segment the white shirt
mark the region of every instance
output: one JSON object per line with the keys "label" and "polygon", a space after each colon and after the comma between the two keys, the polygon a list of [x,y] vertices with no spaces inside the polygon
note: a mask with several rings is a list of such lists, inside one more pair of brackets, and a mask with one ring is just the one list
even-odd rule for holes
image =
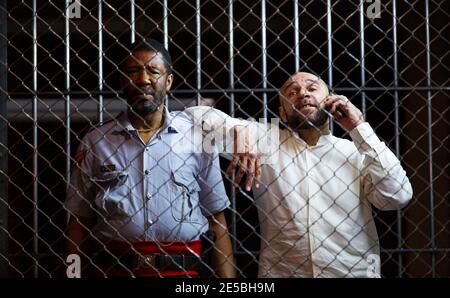
{"label": "white shirt", "polygon": [[[392,210],[401,208],[407,204],[412,197],[412,188],[404,170],[396,157],[376,135],[368,123],[364,122],[350,132],[353,142],[335,137],[330,134],[321,136],[315,146],[310,146],[290,130],[279,130],[280,141],[278,155],[274,162],[263,164],[260,187],[253,190],[255,202],[258,212],[262,238],[259,269],[259,277],[375,277],[380,275],[379,245],[378,237],[372,214],[371,205],[381,210]],[[187,108],[188,114],[200,110],[204,113],[201,120],[216,130],[225,126],[227,131],[235,125],[250,124],[245,121],[231,118],[223,112],[203,107]]]}

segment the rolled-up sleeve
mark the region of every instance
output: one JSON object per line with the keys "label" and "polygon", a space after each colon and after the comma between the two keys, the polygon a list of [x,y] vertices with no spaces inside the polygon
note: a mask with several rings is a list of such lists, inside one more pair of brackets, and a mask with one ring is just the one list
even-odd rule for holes
{"label": "rolled-up sleeve", "polygon": [[407,205],[412,197],[412,188],[406,173],[395,155],[384,143],[380,141],[371,127],[366,121],[351,131],[350,135],[359,152],[363,155],[363,162],[361,171],[363,176],[362,181],[363,192],[365,197],[376,207],[381,210],[392,210],[399,209]]}
{"label": "rolled-up sleeve", "polygon": [[248,152],[260,154],[260,164],[272,164],[277,162],[280,148],[279,139],[279,135],[278,120],[273,119],[271,123],[257,123],[259,122],[234,118],[219,110],[211,107],[201,106],[196,106],[185,109],[185,111],[193,120],[196,126],[200,127],[204,130],[214,132],[217,148],[224,157],[231,160],[229,153],[248,153],[245,151],[233,152],[235,149],[233,128],[236,126],[243,126],[247,128],[246,134],[239,137],[248,139]]}
{"label": "rolled-up sleeve", "polygon": [[227,134],[234,126],[241,125],[243,126],[248,125],[248,121],[236,118],[234,118],[219,110],[211,107],[203,106],[196,106],[194,107],[186,108],[185,111],[194,121],[195,125],[202,127],[207,127],[210,129],[223,131],[224,129]]}

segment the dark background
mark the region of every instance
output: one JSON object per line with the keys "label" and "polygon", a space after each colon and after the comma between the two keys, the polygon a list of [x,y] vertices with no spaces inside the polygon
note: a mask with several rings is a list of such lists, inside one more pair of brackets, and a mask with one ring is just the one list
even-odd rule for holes
{"label": "dark background", "polygon": [[[448,141],[448,77],[448,19],[449,4],[445,1],[429,1],[431,82],[427,85],[425,1],[397,1],[397,29],[398,85],[394,83],[394,59],[392,1],[383,1],[380,18],[373,21],[364,16],[365,28],[365,83],[361,79],[359,7],[352,1],[332,1],[332,48],[332,90],[345,95],[360,108],[364,97],[367,120],[393,151],[398,153],[414,189],[414,200],[400,212],[375,212],[382,250],[382,275],[388,277],[450,277],[450,213],[448,173],[449,150]],[[71,19],[70,39],[71,55],[71,90],[66,91],[63,1],[38,1],[38,94],[40,112],[38,120],[38,216],[39,255],[33,254],[33,177],[32,173],[33,129],[30,109],[33,96],[32,1],[6,1],[7,35],[7,87],[1,90],[1,100],[8,99],[8,115],[2,114],[2,120],[7,126],[7,141],[1,141],[7,155],[6,181],[8,188],[3,204],[8,214],[0,240],[3,245],[7,242],[7,275],[12,276],[33,276],[33,259],[40,263],[39,276],[65,276],[63,249],[66,214],[62,207],[65,195],[65,128],[63,112],[49,105],[68,93],[81,111],[91,102],[98,99],[98,45],[97,1],[82,0],[81,19]],[[230,112],[228,1],[201,1],[202,89],[196,89],[196,44],[195,1],[169,1],[169,50],[174,62],[175,80],[169,105],[185,104],[199,95],[215,99],[216,107],[226,112]],[[234,2],[234,44],[235,116],[262,118],[261,32],[260,0]],[[269,117],[277,116],[278,99],[276,90],[295,70],[293,10],[293,1],[267,1],[267,90]],[[326,1],[300,2],[300,68],[316,73],[329,83],[331,79],[328,75]],[[129,20],[130,5],[127,1],[111,0],[103,3],[104,88],[102,92],[106,104],[117,98],[118,80],[116,64],[120,62],[120,43],[130,38]],[[236,259],[242,276],[255,277],[257,272],[257,255],[259,245],[257,212],[252,205],[251,193],[236,191],[235,210],[227,212],[228,221],[235,230]],[[150,36],[163,40],[162,1],[136,1],[136,36]],[[75,153],[79,140],[98,120],[95,116],[73,118],[71,125],[71,157]],[[395,121],[395,96],[399,99],[397,127]],[[334,134],[343,137],[348,137],[336,124]],[[111,113],[105,113],[105,120],[118,111],[111,108]],[[400,136],[398,149],[395,140],[396,133]],[[221,163],[224,170],[228,163],[224,158]],[[76,106],[72,106],[72,112],[78,116]],[[430,151],[429,135],[433,143]],[[230,195],[230,184],[226,183]]]}

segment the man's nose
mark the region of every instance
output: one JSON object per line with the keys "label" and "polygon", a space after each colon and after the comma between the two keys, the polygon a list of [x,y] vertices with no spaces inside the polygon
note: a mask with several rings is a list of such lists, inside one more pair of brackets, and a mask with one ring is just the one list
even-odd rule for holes
{"label": "man's nose", "polygon": [[299,97],[302,98],[309,96],[309,93],[307,89],[305,88],[300,88],[299,93]]}
{"label": "man's nose", "polygon": [[138,73],[136,80],[136,85],[141,86],[143,86],[151,84],[151,78],[147,71],[145,69],[141,69]]}

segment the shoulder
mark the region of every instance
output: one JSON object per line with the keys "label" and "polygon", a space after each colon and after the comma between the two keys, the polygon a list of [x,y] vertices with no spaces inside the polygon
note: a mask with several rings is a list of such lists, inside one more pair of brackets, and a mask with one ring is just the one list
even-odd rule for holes
{"label": "shoulder", "polygon": [[102,138],[108,133],[113,130],[120,125],[119,123],[120,119],[123,114],[122,112],[115,117],[111,118],[111,119],[101,123],[94,124],[85,135],[84,139],[91,140],[95,140],[101,138]]}
{"label": "shoulder", "polygon": [[191,116],[185,111],[171,111],[169,113],[172,119],[177,122],[189,124],[193,124],[194,122]]}
{"label": "shoulder", "polygon": [[330,138],[331,145],[336,149],[343,153],[344,155],[349,156],[359,153],[354,143],[350,140],[338,137],[332,135]]}
{"label": "shoulder", "polygon": [[193,128],[195,124],[194,120],[189,114],[184,111],[171,111],[173,112],[169,112],[169,114],[171,118],[171,124],[172,124],[178,129],[182,131],[184,131],[189,130]]}

